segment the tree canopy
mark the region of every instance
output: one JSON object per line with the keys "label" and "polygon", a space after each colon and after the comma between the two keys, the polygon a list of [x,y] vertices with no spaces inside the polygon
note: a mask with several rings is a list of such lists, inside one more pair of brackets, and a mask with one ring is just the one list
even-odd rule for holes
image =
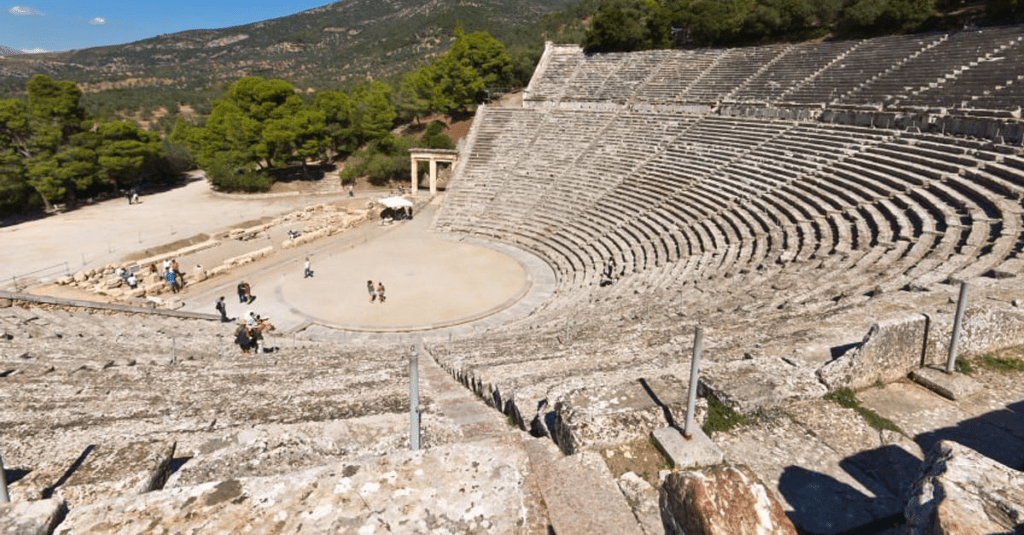
{"label": "tree canopy", "polygon": [[73,203],[76,199],[105,192],[113,194],[132,187],[147,178],[163,179],[171,174],[159,136],[146,132],[130,121],[100,122],[87,116],[80,103],[82,93],[73,82],[55,81],[44,75],[35,75],[26,83],[27,99],[0,99],[0,215],[5,216],[59,203]]}

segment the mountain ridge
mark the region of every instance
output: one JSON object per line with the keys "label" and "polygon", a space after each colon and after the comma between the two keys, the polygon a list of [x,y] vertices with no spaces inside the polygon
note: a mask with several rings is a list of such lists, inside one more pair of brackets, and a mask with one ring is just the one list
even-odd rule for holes
{"label": "mountain ridge", "polygon": [[207,88],[249,75],[286,79],[302,89],[339,86],[366,78],[378,79],[399,74],[446,50],[457,22],[468,32],[484,30],[499,38],[503,33],[512,32],[537,20],[541,16],[570,4],[570,0],[477,0],[471,4],[450,0],[344,0],[281,18],[219,29],[198,29],[162,35],[126,44],[19,57],[0,66],[0,95],[22,92],[25,80],[36,72],[77,82],[89,90],[102,90],[125,80],[146,80],[142,86],[166,86],[186,90]]}

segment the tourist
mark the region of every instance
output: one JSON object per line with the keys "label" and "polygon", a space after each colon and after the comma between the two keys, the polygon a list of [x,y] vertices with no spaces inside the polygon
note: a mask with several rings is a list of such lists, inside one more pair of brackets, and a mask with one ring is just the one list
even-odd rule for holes
{"label": "tourist", "polygon": [[243,354],[248,354],[250,350],[255,349],[258,353],[258,343],[254,332],[247,327],[245,323],[243,323],[235,330],[235,341],[239,346]]}
{"label": "tourist", "polygon": [[367,280],[367,288],[369,295],[369,302],[372,303],[376,300],[377,295],[372,280]]}
{"label": "tourist", "polygon": [[134,274],[135,273],[129,273],[127,278],[126,281],[129,286],[130,289],[136,289],[138,284],[137,279]]}
{"label": "tourist", "polygon": [[304,273],[303,277],[308,278],[313,277],[313,272],[311,269],[311,263],[309,258],[307,255],[304,262]]}
{"label": "tourist", "polygon": [[170,287],[173,293],[177,294],[180,290],[174,271],[169,270],[165,272],[165,279]]}
{"label": "tourist", "polygon": [[379,280],[376,290],[379,302],[382,304],[385,302],[385,288],[381,280],[380,282]]}
{"label": "tourist", "polygon": [[237,285],[237,292],[239,299],[239,303],[250,303],[255,299],[251,294],[251,287],[247,282],[243,281]]}
{"label": "tourist", "polygon": [[215,309],[219,312],[221,321],[222,323],[230,321],[226,313],[226,305],[224,296],[220,296],[215,304]]}

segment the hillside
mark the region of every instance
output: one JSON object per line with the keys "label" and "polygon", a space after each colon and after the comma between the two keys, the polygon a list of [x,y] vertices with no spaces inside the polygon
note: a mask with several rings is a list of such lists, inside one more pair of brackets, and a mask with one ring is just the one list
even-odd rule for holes
{"label": "hillside", "polygon": [[185,91],[206,88],[247,75],[285,78],[301,88],[315,88],[339,85],[368,77],[380,78],[401,72],[445,50],[455,24],[460,21],[467,32],[484,30],[499,38],[537,20],[543,14],[563,8],[569,0],[482,0],[471,3],[445,0],[346,0],[286,17],[241,26],[212,30],[195,30],[160,36],[132,43],[67,52],[6,58],[0,65],[0,97],[22,92],[25,80],[36,72],[79,82],[86,92],[135,87],[160,87]]}
{"label": "hillside", "polygon": [[0,45],[0,56],[5,56],[18,54],[22,54],[22,52],[5,46]]}

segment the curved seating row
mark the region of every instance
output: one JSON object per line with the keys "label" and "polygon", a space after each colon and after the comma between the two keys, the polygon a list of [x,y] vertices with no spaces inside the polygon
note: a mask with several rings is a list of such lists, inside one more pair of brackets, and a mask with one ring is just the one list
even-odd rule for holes
{"label": "curved seating row", "polygon": [[[610,258],[626,278],[699,257],[703,259],[690,276],[717,281],[759,271],[801,266],[824,278],[829,271],[843,270],[847,293],[903,287],[914,281],[926,283],[984,274],[1019,255],[1023,238],[1020,199],[1024,194],[1024,164],[1020,157],[981,143],[951,142],[951,138],[883,130],[775,121],[744,120],[714,116],[691,117],[629,111],[609,112],[535,110],[514,114],[534,128],[509,127],[521,133],[520,162],[505,160],[496,167],[499,150],[489,158],[472,159],[445,203],[466,204],[472,191],[500,191],[473,214],[443,211],[435,224],[442,228],[479,233],[532,248],[550,260],[561,277],[561,295],[594,291]],[[815,290],[799,292],[804,300],[836,290],[823,284]],[[667,287],[688,282],[659,276],[656,283]],[[493,182],[471,188],[470,180]],[[532,114],[549,116],[543,120],[525,118]],[[637,136],[650,142],[637,145]]]}
{"label": "curved seating row", "polygon": [[595,102],[615,105],[712,103],[723,102],[809,106],[847,105],[898,108],[944,107],[1019,110],[1024,64],[1024,26],[1017,25],[956,32],[891,36],[864,40],[722,49],[681,50],[585,55],[579,47],[557,46],[548,49],[525,97],[528,106],[554,107]]}

